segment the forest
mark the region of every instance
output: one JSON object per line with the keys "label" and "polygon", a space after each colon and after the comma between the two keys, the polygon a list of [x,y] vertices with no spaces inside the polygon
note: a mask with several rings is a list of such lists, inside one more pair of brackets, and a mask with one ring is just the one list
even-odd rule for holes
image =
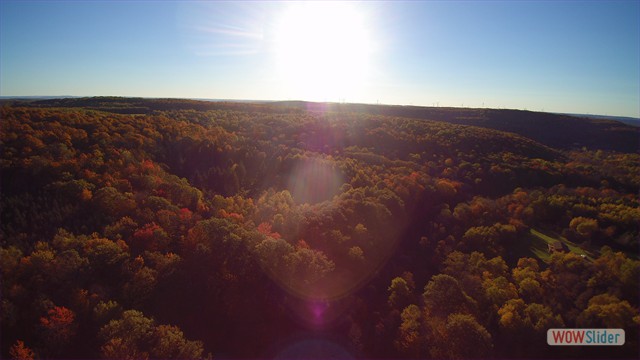
{"label": "forest", "polygon": [[[100,97],[25,101],[7,100],[0,103],[0,181],[1,357],[17,359],[60,358],[166,359],[411,358],[455,359],[484,358],[636,358],[639,351],[640,128],[613,121],[516,110],[437,108],[291,102],[256,103]],[[548,346],[547,330],[551,328],[621,328],[627,332],[624,346]]]}

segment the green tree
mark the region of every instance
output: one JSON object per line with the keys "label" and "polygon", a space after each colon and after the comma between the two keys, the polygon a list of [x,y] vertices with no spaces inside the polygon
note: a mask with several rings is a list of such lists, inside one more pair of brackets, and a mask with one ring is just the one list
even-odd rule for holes
{"label": "green tree", "polygon": [[640,324],[640,317],[637,310],[632,307],[626,300],[620,300],[616,297],[608,294],[602,294],[592,297],[589,301],[588,306],[578,317],[576,324],[581,327],[588,327],[617,328],[628,329],[636,327]]}
{"label": "green tree", "polygon": [[461,287],[457,280],[451,276],[444,274],[440,274],[432,277],[425,287],[423,297],[425,305],[429,314],[436,315],[444,317],[455,312],[464,312],[468,313],[474,310],[476,303],[473,299],[469,297]]}
{"label": "green tree", "polygon": [[160,325],[155,327],[154,336],[153,334],[154,340],[152,344],[150,354],[152,358],[161,359],[197,359],[202,357],[203,349],[203,344],[199,341],[190,341],[185,338],[183,332],[176,326]]}
{"label": "green tree", "polygon": [[520,258],[516,267],[512,271],[512,276],[518,288],[518,292],[523,299],[528,302],[542,302],[544,295],[544,290],[541,281],[542,281],[537,260],[530,258]]}
{"label": "green tree", "polygon": [[317,250],[305,248],[297,248],[295,251],[288,254],[285,259],[286,265],[289,270],[291,275],[293,275],[291,279],[293,283],[298,284],[310,285],[315,283],[324,277],[335,269],[335,264],[322,252]]}
{"label": "green tree", "polygon": [[422,322],[422,312],[417,305],[412,304],[403,309],[401,316],[401,322],[395,344],[396,348],[403,354],[415,358],[421,357],[424,341],[421,334]]}
{"label": "green tree", "polygon": [[506,302],[498,311],[499,318],[498,322],[503,341],[509,344],[508,348],[513,350],[514,356],[520,357],[528,355],[545,356],[546,342],[545,332],[550,328],[564,327],[564,323],[560,315],[555,315],[549,307],[544,305],[535,303],[527,304],[521,299],[511,299]]}
{"label": "green tree", "polygon": [[569,225],[571,229],[575,230],[579,234],[584,237],[590,237],[594,232],[598,230],[598,220],[584,217],[576,217],[571,220]]}
{"label": "green tree", "polygon": [[186,340],[181,330],[177,326],[156,325],[153,319],[145,317],[141,312],[134,310],[126,310],[120,319],[111,321],[101,328],[99,335],[103,342],[101,349],[103,358],[136,359],[156,358],[161,359],[196,359],[202,357],[203,347],[202,342]]}
{"label": "green tree", "polygon": [[449,315],[446,322],[444,334],[443,332],[437,342],[431,345],[431,355],[437,358],[456,359],[479,358],[486,358],[491,356],[493,349],[492,337],[486,329],[481,325],[477,321],[472,315],[466,314],[455,313]]}
{"label": "green tree", "polygon": [[389,294],[387,302],[391,308],[398,310],[403,309],[409,305],[412,301],[413,294],[410,286],[404,278],[400,277],[395,277],[392,281],[390,285],[387,290]]}

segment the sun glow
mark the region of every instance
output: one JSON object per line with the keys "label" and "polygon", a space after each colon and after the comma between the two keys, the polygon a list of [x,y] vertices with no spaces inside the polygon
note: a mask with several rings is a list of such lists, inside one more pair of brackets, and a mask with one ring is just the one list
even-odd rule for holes
{"label": "sun glow", "polygon": [[357,10],[354,3],[330,2],[304,2],[290,4],[283,12],[276,23],[274,38],[278,78],[288,97],[305,100],[328,101],[352,100],[362,97],[369,70],[372,47],[369,30],[363,12]]}

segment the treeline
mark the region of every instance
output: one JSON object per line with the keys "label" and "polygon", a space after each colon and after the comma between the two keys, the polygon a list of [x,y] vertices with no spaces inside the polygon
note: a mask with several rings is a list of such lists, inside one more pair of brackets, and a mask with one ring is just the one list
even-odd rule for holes
{"label": "treeline", "polygon": [[[510,132],[524,136],[545,145],[560,149],[569,150],[576,149],[603,150],[635,153],[640,145],[640,129],[618,121],[614,116],[610,119],[604,116],[597,118],[521,110],[407,106],[331,103],[317,103],[297,101],[263,102],[259,103],[224,101],[202,101],[178,99],[154,99],[111,97],[93,97],[87,98],[53,99],[32,101],[25,104],[35,107],[79,107],[117,113],[132,114],[151,114],[157,111],[184,110],[225,110],[282,114],[324,113],[328,112],[346,114],[352,113],[439,121],[453,124],[468,125]],[[7,100],[8,103],[22,102]]]}
{"label": "treeline", "polygon": [[[1,108],[1,182],[2,353],[4,357],[125,358],[275,357],[300,331],[332,340],[348,353],[360,357],[545,357],[575,354],[545,346],[547,327],[615,327],[627,330],[627,345],[607,351],[606,356],[633,356],[637,351],[639,261],[637,256],[640,213],[637,195],[640,185],[640,154],[597,150],[563,150],[543,145],[526,137],[484,128],[347,111],[275,111],[266,104],[216,104],[191,101],[100,98],[7,105]],[[571,251],[540,259],[531,249],[531,228],[557,233],[594,255],[586,259]],[[605,353],[577,351],[575,357],[602,357]]]}

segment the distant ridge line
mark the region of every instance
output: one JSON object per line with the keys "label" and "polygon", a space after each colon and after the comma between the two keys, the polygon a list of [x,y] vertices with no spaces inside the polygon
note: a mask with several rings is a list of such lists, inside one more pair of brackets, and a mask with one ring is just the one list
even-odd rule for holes
{"label": "distant ridge line", "polygon": [[41,96],[37,95],[19,96],[10,96],[2,95],[0,100],[36,100],[77,99],[126,99],[149,100],[191,100],[207,102],[225,102],[265,104],[269,103],[274,104],[294,104],[298,105],[307,104],[316,104],[353,106],[354,105],[379,107],[420,108],[429,109],[474,110],[478,111],[487,110],[495,110],[518,111],[552,114],[583,118],[619,121],[632,126],[640,126],[640,118],[627,116],[607,115],[586,114],[578,113],[552,112],[519,109],[478,107],[435,106],[423,105],[412,105],[372,103],[353,103],[331,102],[320,102],[300,100],[264,100],[242,99],[209,98],[173,97],[150,97],[106,95],[94,96],[79,96],[71,95]]}

